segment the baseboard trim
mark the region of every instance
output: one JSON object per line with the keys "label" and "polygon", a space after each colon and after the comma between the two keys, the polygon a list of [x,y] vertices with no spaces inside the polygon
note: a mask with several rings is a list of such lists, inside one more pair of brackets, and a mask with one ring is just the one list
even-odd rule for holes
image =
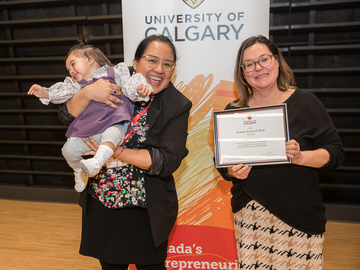
{"label": "baseboard trim", "polygon": [[5,185],[0,185],[0,199],[18,200],[27,201],[49,202],[66,203],[79,203],[79,194],[72,188],[59,188],[37,187],[24,187]]}
{"label": "baseboard trim", "polygon": [[326,217],[329,221],[350,222],[356,223],[360,223],[360,205],[348,204],[325,203],[326,209]]}

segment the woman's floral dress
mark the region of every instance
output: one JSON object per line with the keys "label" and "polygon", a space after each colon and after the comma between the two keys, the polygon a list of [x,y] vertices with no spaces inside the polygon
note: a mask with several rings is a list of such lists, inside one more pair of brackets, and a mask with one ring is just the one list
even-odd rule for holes
{"label": "woman's floral dress", "polygon": [[[93,198],[99,201],[105,206],[112,209],[121,208],[132,206],[138,206],[146,208],[145,176],[144,170],[130,164],[124,166],[115,168],[109,168],[103,167],[98,175],[89,179],[89,183],[90,187],[89,192]],[[132,124],[132,133],[128,140],[122,144],[125,148],[138,149],[144,145],[148,128],[146,121],[147,111],[143,112],[150,103],[136,102],[134,105],[134,115],[142,114],[137,121]]]}

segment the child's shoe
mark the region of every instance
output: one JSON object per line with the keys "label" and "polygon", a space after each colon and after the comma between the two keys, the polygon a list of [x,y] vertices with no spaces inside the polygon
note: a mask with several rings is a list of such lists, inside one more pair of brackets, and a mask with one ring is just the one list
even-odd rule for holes
{"label": "child's shoe", "polygon": [[98,174],[103,164],[100,164],[95,158],[91,158],[89,159],[84,159],[80,161],[80,167],[85,173],[88,177],[92,177]]}
{"label": "child's shoe", "polygon": [[81,192],[86,188],[88,181],[88,177],[84,172],[80,171],[76,171],[75,173],[74,171],[75,179],[75,185],[74,187],[77,192]]}

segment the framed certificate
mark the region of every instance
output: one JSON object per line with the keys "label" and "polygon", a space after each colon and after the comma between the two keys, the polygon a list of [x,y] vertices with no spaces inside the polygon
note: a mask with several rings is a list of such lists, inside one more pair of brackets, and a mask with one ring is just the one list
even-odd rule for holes
{"label": "framed certificate", "polygon": [[234,166],[240,164],[255,166],[256,165],[266,165],[284,163],[291,163],[291,159],[286,156],[285,149],[285,144],[289,139],[289,135],[287,111],[287,105],[285,104],[257,107],[236,109],[230,110],[213,112],[214,135],[215,151],[215,164],[217,168]]}

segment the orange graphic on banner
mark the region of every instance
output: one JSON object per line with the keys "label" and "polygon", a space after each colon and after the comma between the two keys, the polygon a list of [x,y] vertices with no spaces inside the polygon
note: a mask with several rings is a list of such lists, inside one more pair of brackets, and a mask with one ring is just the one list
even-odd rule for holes
{"label": "orange graphic on banner", "polygon": [[182,82],[177,85],[175,83],[176,77],[172,80],[178,89],[193,102],[189,122],[189,134],[187,144],[189,150],[189,154],[184,160],[181,167],[176,171],[175,176],[177,187],[180,207],[178,217],[176,224],[181,225],[199,225],[233,229],[233,218],[230,206],[230,189],[232,185],[230,182],[222,181],[213,163],[213,138],[212,111],[223,110],[227,104],[238,97],[234,82],[222,81],[212,89],[213,75],[211,74],[206,77],[203,75],[197,75],[188,85],[184,86]]}

